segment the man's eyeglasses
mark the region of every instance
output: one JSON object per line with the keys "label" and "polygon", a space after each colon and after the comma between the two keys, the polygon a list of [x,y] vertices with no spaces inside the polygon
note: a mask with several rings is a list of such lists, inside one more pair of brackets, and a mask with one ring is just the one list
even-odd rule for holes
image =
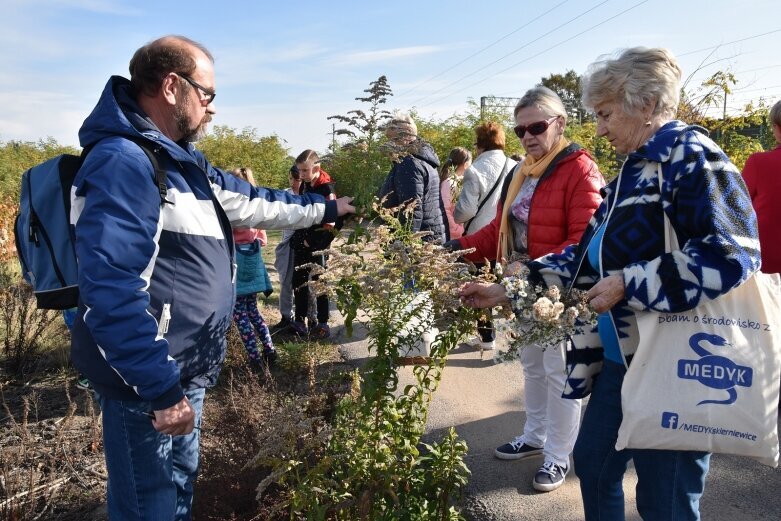
{"label": "man's eyeglasses", "polygon": [[551,122],[558,118],[558,116],[554,116],[554,117],[544,120],[532,123],[528,125],[518,125],[514,127],[514,132],[521,140],[527,131],[533,136],[539,135],[543,133],[548,129]]}
{"label": "man's eyeglasses", "polygon": [[211,104],[216,96],[216,92],[206,88],[196,82],[188,76],[180,73],[176,73],[176,74],[202,93],[201,101],[207,101],[206,105]]}

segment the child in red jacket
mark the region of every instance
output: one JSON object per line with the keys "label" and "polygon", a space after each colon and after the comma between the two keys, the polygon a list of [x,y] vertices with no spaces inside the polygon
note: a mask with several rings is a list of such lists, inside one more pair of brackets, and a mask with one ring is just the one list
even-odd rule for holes
{"label": "child in red jacket", "polygon": [[[292,326],[294,332],[300,336],[309,336],[320,339],[330,338],[330,329],[328,325],[329,313],[329,298],[325,295],[319,295],[316,300],[317,314],[317,323],[307,326],[305,322],[309,309],[309,281],[311,269],[298,269],[308,264],[316,264],[325,267],[326,263],[325,256],[314,253],[328,248],[334,236],[333,231],[335,223],[328,223],[320,225],[314,225],[306,229],[296,231],[290,241],[294,254],[294,266],[293,279],[295,314]],[[315,193],[321,195],[327,200],[336,200],[334,184],[329,174],[320,167],[320,159],[315,151],[307,149],[298,156],[295,161],[301,180],[300,194]],[[317,280],[316,274],[312,279]]]}

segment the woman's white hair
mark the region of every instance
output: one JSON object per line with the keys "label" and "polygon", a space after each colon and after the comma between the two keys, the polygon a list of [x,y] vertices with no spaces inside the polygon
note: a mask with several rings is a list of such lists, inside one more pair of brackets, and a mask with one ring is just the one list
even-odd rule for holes
{"label": "woman's white hair", "polygon": [[416,124],[413,119],[408,113],[402,112],[395,112],[391,119],[385,126],[386,131],[392,131],[406,136],[415,137],[418,132]]}
{"label": "woman's white hair", "polygon": [[566,125],[567,115],[566,109],[562,101],[556,92],[545,86],[536,86],[526,92],[516,105],[514,111],[514,118],[521,109],[536,106],[545,114],[550,117],[558,116],[563,118]]}
{"label": "woman's white hair", "polygon": [[647,105],[653,106],[652,114],[667,117],[674,117],[677,111],[680,97],[680,83],[682,72],[674,55],[668,49],[656,48],[634,47],[623,51],[615,58],[603,56],[589,66],[581,79],[583,106],[593,111],[595,107],[610,102],[622,103],[624,112],[629,114],[638,113]]}

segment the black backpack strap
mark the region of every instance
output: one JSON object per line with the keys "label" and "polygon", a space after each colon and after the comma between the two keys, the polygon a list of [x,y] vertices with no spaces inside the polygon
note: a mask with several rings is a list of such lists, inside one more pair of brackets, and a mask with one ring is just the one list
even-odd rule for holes
{"label": "black backpack strap", "polygon": [[155,178],[155,183],[157,186],[161,202],[161,206],[164,204],[173,204],[173,202],[166,199],[167,193],[167,171],[161,167],[158,156],[163,152],[163,147],[160,145],[143,138],[127,136],[128,139],[136,143],[142,150],[148,158],[153,166]]}
{"label": "black backpack strap", "polygon": [[[122,136],[133,142],[140,147],[152,164],[154,171],[155,181],[161,201],[160,204],[173,204],[173,202],[166,199],[167,193],[167,171],[161,167],[158,157],[163,151],[162,146],[149,140],[149,139],[137,136]],[[80,163],[82,165],[87,155],[98,142],[94,142],[84,147],[79,158]],[[70,204],[68,200],[68,209]]]}

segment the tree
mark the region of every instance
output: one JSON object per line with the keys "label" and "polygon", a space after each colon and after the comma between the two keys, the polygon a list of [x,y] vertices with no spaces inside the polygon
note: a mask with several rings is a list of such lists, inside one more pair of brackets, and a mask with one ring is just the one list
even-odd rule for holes
{"label": "tree", "polygon": [[247,127],[240,131],[226,126],[215,126],[210,134],[198,142],[198,147],[213,165],[228,171],[241,167],[250,167],[253,171],[253,177],[258,185],[279,188],[287,187],[287,174],[292,163],[287,148],[283,147],[279,137],[275,135],[263,136],[258,136],[256,129]]}
{"label": "tree", "polygon": [[468,102],[468,109],[466,113],[456,114],[442,120],[434,118],[427,119],[416,117],[417,124],[420,137],[431,144],[443,162],[452,149],[459,146],[464,147],[474,152],[475,135],[474,130],[476,126],[483,122],[490,121],[496,121],[504,127],[506,138],[505,153],[509,155],[524,152],[519,140],[515,136],[513,130],[514,124],[511,107],[490,105],[484,108],[482,116],[479,104],[470,98]]}
{"label": "tree", "polygon": [[569,117],[574,121],[581,123],[587,118],[587,114],[582,105],[582,99],[581,78],[574,70],[569,70],[562,74],[553,74],[542,78],[540,84],[538,84],[549,88],[558,94],[565,106]]}
{"label": "tree", "polygon": [[78,154],[77,149],[59,144],[53,138],[49,137],[35,142],[10,141],[5,143],[0,142],[0,199],[11,200],[15,202],[19,199],[21,176],[28,169],[51,158],[64,153]]}
{"label": "tree", "polygon": [[[732,93],[739,80],[729,71],[718,71],[701,83],[700,87],[690,92],[682,92],[678,112],[678,118],[688,123],[699,125],[710,131],[711,137],[724,151],[738,168],[742,169],[749,155],[755,152],[762,151],[768,140],[769,126],[767,119],[768,107],[761,98],[757,105],[749,103],[733,115],[728,115],[726,108],[727,97]],[[719,110],[721,118],[708,117],[708,112],[714,108]]]}

